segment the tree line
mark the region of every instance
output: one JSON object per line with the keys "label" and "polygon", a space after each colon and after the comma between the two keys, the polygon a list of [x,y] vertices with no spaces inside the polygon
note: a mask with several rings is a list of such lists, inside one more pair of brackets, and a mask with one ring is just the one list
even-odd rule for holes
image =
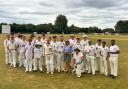
{"label": "tree line", "polygon": [[[123,21],[123,20],[118,21],[115,26],[114,28],[116,29],[110,28],[101,29],[95,26],[86,28],[81,28],[74,25],[73,24],[70,26],[66,25],[68,24],[68,20],[67,20],[66,16],[62,15],[58,15],[55,21],[55,24],[50,23],[46,24],[40,24],[36,25],[32,24],[20,24],[14,23],[10,24],[11,26],[11,32],[16,33],[18,32],[23,33],[31,33],[35,32],[40,33],[44,32],[42,33],[47,33],[47,32],[59,34],[62,33],[68,34],[73,33],[106,33],[104,32],[113,33],[128,33],[128,20]],[[2,29],[2,25],[7,23],[0,23],[0,32]]]}

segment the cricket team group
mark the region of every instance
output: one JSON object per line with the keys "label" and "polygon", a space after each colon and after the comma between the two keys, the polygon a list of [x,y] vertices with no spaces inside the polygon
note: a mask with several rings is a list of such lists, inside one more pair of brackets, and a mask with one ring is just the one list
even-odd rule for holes
{"label": "cricket team group", "polygon": [[[83,35],[82,38],[76,38],[74,34],[71,34],[69,38],[65,42],[64,38],[65,39],[63,35],[57,36],[48,36],[45,34],[41,34],[41,36],[36,36],[33,34],[30,35],[30,37],[26,37],[26,36],[20,33],[19,32],[15,38],[14,35],[9,35],[11,34],[6,35],[6,39],[4,40],[5,54],[5,60],[6,64],[11,66],[15,68],[18,65],[19,67],[23,67],[25,68],[25,72],[38,72],[36,71],[44,72],[45,68],[47,74],[53,74],[56,72],[61,72],[72,73],[76,74],[77,77],[81,77],[82,74],[87,73],[94,75],[98,73],[102,75],[109,76],[113,79],[117,78],[118,66],[118,60],[119,52],[120,54],[119,48],[114,39],[110,41],[111,45],[112,46],[108,47],[105,41],[100,39],[98,39],[96,43],[94,44],[93,45],[91,39],[90,41],[87,35]],[[108,61],[110,65],[110,73],[108,73]],[[18,59],[18,63],[17,62]]]}

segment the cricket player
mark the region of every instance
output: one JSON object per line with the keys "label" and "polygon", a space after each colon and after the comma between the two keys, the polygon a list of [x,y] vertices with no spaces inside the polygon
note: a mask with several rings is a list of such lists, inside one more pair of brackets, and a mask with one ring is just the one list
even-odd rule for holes
{"label": "cricket player", "polygon": [[20,33],[18,33],[17,37],[15,39],[16,44],[17,48],[17,53],[19,56],[19,49],[20,51],[19,47],[20,43],[22,40],[22,34]]}
{"label": "cricket player", "polygon": [[25,55],[24,54],[26,45],[27,45],[26,37],[24,35],[23,37],[19,44],[19,67],[20,67],[24,66],[25,68]]}
{"label": "cricket player", "polygon": [[118,58],[120,51],[118,45],[116,45],[115,40],[111,40],[111,45],[109,49],[109,50],[110,59],[109,57],[110,64],[111,73],[110,78],[111,76],[114,80],[117,76],[118,68]]}
{"label": "cricket player", "polygon": [[94,62],[96,54],[95,53],[95,46],[91,44],[93,43],[90,41],[89,42],[89,47],[86,49],[87,51],[86,50],[87,54],[86,52],[87,56],[88,54],[87,59],[89,63],[88,62],[89,66],[88,73],[91,73],[91,71],[94,76],[95,74],[95,60]]}
{"label": "cricket player", "polygon": [[25,72],[32,72],[32,66],[34,55],[34,48],[32,43],[32,39],[29,38],[28,43],[25,48],[25,65],[26,63],[25,68]]}
{"label": "cricket player", "polygon": [[104,41],[102,42],[101,55],[101,66],[102,64],[101,74],[105,74],[105,76],[108,76],[108,73],[107,62],[109,54],[109,49],[106,45],[106,42]]}
{"label": "cricket player", "polygon": [[82,44],[82,49],[84,49],[87,45],[88,47],[88,41],[89,43],[88,36],[87,35],[83,35],[83,40],[80,41],[81,46]]}
{"label": "cricket player", "polygon": [[[42,33],[42,37],[41,40],[43,44],[43,47],[45,45],[47,41],[45,33]],[[43,66],[45,66],[45,58],[46,57],[42,56]],[[44,56],[44,51],[43,54]]]}
{"label": "cricket player", "polygon": [[82,45],[82,50],[81,51],[83,52],[84,58],[83,63],[83,67],[84,67],[87,72],[88,70],[88,66],[86,58],[87,54],[86,56],[86,47],[88,47],[88,41],[89,43],[88,36],[87,35],[83,35],[83,40],[80,41],[81,47]]}
{"label": "cricket player", "polygon": [[63,39],[64,39],[63,36],[60,36],[60,40],[57,44],[57,68],[58,72],[63,71],[64,71],[64,47],[65,43]]}
{"label": "cricket player", "polygon": [[49,40],[47,40],[46,44],[44,46],[44,51],[46,62],[47,74],[52,73],[50,74],[54,74],[54,61],[53,48],[52,50],[53,47],[51,45]]}
{"label": "cricket player", "polygon": [[83,67],[82,63],[83,61],[83,53],[79,51],[81,50],[78,48],[74,50],[75,52],[73,54],[73,59],[74,63],[76,66],[76,71],[77,77],[81,77],[81,73],[84,71],[82,71]]}
{"label": "cricket player", "polygon": [[102,41],[103,40],[99,39],[97,40],[97,44],[95,44],[96,52],[95,65],[96,71],[100,72],[101,75],[102,73],[102,68],[101,61],[102,63],[101,58],[101,51],[102,45]]}
{"label": "cricket player", "polygon": [[11,62],[11,66],[16,67],[16,53],[17,47],[16,43],[14,39],[14,37],[10,37],[12,38],[8,41],[7,47],[9,52],[9,59]]}
{"label": "cricket player", "polygon": [[74,34],[71,34],[69,41],[71,46],[75,46],[73,45],[77,42],[76,41]]}
{"label": "cricket player", "polygon": [[53,36],[53,39],[50,44],[51,44],[53,52],[54,60],[53,58],[54,62],[54,67],[56,71],[57,69],[57,45],[58,41],[57,43],[57,37],[55,36]]}
{"label": "cricket player", "polygon": [[43,44],[41,40],[41,36],[40,38],[39,36],[35,43],[34,50],[34,62],[33,60],[34,64],[33,62],[34,66],[34,69],[33,69],[36,73],[38,68],[39,67],[40,72],[43,72],[43,67],[42,63],[43,65],[42,61],[43,62],[42,58],[43,54]]}
{"label": "cricket player", "polygon": [[6,35],[6,39],[4,41],[5,55],[5,62],[7,65],[11,63],[11,60],[9,60],[9,52],[7,46],[10,39],[10,35],[8,35],[10,34]]}
{"label": "cricket player", "polygon": [[[80,38],[76,38],[76,42],[73,47],[73,51],[74,50],[78,48],[81,52],[83,52],[82,45],[80,43]],[[80,64],[83,65],[84,68],[85,61],[83,60],[84,61]],[[72,64],[72,66],[73,66],[73,65]],[[84,70],[85,72],[85,69]]]}

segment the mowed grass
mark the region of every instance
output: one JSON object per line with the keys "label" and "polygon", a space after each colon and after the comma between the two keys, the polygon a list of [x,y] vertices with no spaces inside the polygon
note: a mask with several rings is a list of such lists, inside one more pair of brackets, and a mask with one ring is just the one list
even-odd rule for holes
{"label": "mowed grass", "polygon": [[[114,80],[109,77],[107,77],[97,74],[94,76],[90,74],[83,74],[81,78],[77,78],[76,75],[67,74],[63,73],[56,73],[53,75],[48,75],[44,72],[45,73],[36,72],[38,73],[26,73],[24,72],[24,68],[13,68],[9,66],[5,65],[4,49],[3,44],[3,40],[5,39],[5,35],[0,35],[0,89],[128,89],[128,36],[107,36],[97,35],[99,36],[91,35],[90,34],[89,39],[93,40],[94,42],[99,38],[104,40],[108,42],[106,43],[110,43],[110,39],[116,39],[118,45],[119,45],[121,52],[120,56],[119,57],[119,70],[118,74],[119,74],[117,79],[114,79]],[[67,35],[65,37],[67,40]],[[76,36],[79,37],[79,35]],[[109,72],[110,74],[110,69]]]}

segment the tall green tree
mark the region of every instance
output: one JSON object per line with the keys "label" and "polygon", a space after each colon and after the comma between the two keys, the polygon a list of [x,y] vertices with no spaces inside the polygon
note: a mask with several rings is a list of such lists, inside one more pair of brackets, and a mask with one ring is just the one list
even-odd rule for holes
{"label": "tall green tree", "polygon": [[67,16],[62,15],[58,15],[55,21],[55,26],[54,24],[55,28],[55,32],[58,33],[68,33],[67,25],[68,21],[66,17]]}
{"label": "tall green tree", "polygon": [[128,33],[128,20],[123,21],[121,20],[117,22],[115,26],[115,31],[121,33]]}

